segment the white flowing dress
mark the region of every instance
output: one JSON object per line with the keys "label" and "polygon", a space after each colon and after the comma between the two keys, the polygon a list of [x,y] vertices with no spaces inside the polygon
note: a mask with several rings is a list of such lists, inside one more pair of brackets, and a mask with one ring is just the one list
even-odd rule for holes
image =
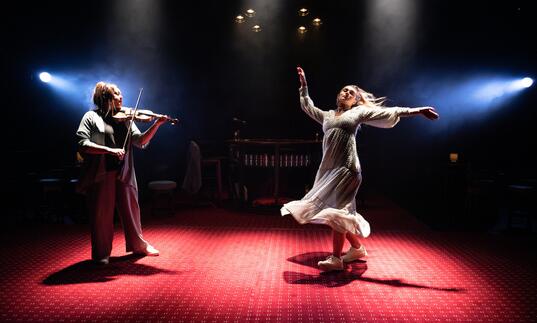
{"label": "white flowing dress", "polygon": [[357,153],[356,140],[356,133],[361,123],[383,128],[391,128],[399,122],[401,115],[409,114],[410,109],[401,107],[381,108],[358,106],[346,111],[337,117],[334,110],[325,111],[316,107],[308,94],[307,87],[301,87],[300,92],[301,109],[313,119],[322,125],[324,134],[323,141],[323,156],[312,189],[301,199],[284,204],[280,211],[282,215],[290,214],[301,224],[311,223],[329,225],[333,230],[343,233],[348,231],[365,238],[370,235],[370,225],[356,210],[355,198],[361,182],[361,168]]}

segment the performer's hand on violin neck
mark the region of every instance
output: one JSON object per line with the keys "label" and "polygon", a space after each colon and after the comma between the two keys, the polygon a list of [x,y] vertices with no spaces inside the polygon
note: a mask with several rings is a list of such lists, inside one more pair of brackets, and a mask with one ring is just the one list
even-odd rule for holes
{"label": "performer's hand on violin neck", "polygon": [[123,160],[125,156],[125,150],[121,148],[109,148],[109,153],[112,155],[116,156],[119,160]]}
{"label": "performer's hand on violin neck", "polygon": [[307,83],[304,70],[301,67],[297,67],[297,70],[299,78],[301,85],[301,87],[306,87],[307,85]]}
{"label": "performer's hand on violin neck", "polygon": [[169,116],[165,115],[161,115],[160,117],[156,119],[155,123],[158,127],[159,126],[167,122],[170,118]]}

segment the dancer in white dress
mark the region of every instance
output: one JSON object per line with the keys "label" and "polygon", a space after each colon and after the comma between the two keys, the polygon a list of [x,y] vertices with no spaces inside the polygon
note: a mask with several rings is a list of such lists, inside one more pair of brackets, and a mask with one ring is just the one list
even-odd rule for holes
{"label": "dancer in white dress", "polygon": [[[371,94],[354,85],[345,86],[339,93],[337,97],[337,109],[326,111],[320,109],[315,106],[309,95],[304,71],[299,66],[297,69],[301,85],[300,92],[300,101],[302,109],[313,119],[322,125],[324,134],[323,141],[323,156],[312,189],[300,200],[289,202],[281,208],[281,215],[291,214],[300,224],[310,223],[330,225],[333,232],[333,254],[325,260],[317,263],[322,271],[343,270],[345,262],[349,262],[365,257],[367,253],[363,245],[359,242],[359,237],[366,238],[371,233],[369,224],[356,210],[355,198],[362,179],[361,174],[361,168],[356,149],[356,133],[361,123],[384,128],[391,128],[399,122],[400,117],[422,115],[432,120],[440,117],[432,107],[407,108],[397,107],[389,108],[382,106],[383,98],[376,98]],[[341,257],[345,237],[352,245],[347,253]]]}

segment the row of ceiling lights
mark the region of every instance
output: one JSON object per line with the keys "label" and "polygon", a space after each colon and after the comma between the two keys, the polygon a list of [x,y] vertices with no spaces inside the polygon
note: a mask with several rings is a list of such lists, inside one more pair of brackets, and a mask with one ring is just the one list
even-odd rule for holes
{"label": "row of ceiling lights", "polygon": [[[247,9],[244,14],[245,15],[240,14],[235,17],[235,23],[241,24],[246,21],[246,17],[251,18],[256,15],[256,11],[253,9]],[[306,8],[302,8],[298,10],[298,15],[302,17],[309,15],[309,10]],[[322,24],[322,20],[316,16],[311,23],[314,27],[318,27]],[[307,32],[306,26],[302,25],[297,28],[298,33],[303,34]],[[261,27],[259,24],[255,24],[252,28],[252,31],[257,32],[261,32]]]}

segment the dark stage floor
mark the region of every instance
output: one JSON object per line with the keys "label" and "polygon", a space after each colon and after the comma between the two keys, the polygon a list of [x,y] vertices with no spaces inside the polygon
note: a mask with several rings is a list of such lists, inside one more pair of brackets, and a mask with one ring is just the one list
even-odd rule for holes
{"label": "dark stage floor", "polygon": [[331,248],[331,234],[325,227],[312,225],[300,226],[290,218],[272,214],[258,214],[206,207],[179,207],[174,217],[152,217],[143,219],[145,237],[161,251],[161,256],[140,258],[125,255],[123,235],[119,226],[114,241],[113,258],[108,266],[96,267],[88,261],[90,253],[89,235],[86,226],[61,224],[20,227],[2,230],[0,275],[2,290],[0,298],[0,321],[238,321],[311,321],[334,322],[385,321],[438,321],[507,322],[534,321],[537,316],[536,257],[531,244],[534,240],[533,236],[477,233],[438,232],[430,230],[402,209],[387,201],[375,200],[362,213],[372,223],[372,236],[364,241],[370,255],[365,261],[351,264],[343,273],[321,274],[314,264],[328,255]]}

